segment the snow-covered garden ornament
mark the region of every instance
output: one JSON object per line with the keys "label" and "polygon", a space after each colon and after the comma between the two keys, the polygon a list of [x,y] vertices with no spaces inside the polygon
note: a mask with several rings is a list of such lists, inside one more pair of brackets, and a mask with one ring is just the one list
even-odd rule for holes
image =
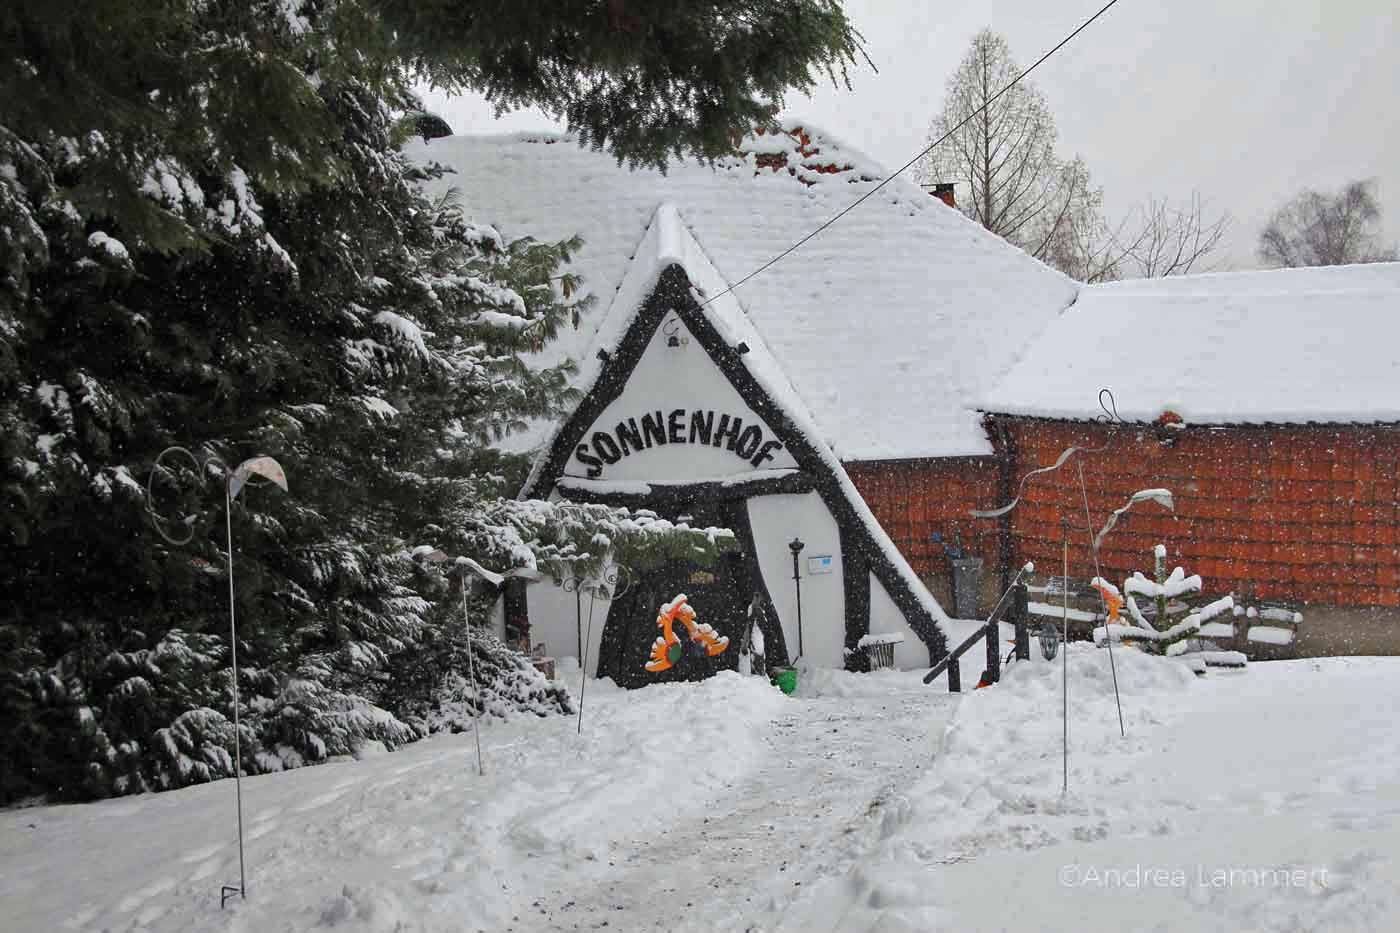
{"label": "snow-covered garden ornament", "polygon": [[[1112,638],[1130,643],[1153,653],[1171,656],[1188,655],[1197,673],[1204,673],[1206,666],[1229,667],[1244,667],[1244,656],[1238,652],[1197,650],[1201,628],[1218,618],[1233,615],[1234,599],[1228,595],[1199,608],[1192,608],[1184,600],[1201,592],[1203,585],[1201,577],[1195,574],[1187,576],[1183,568],[1177,567],[1167,573],[1167,548],[1160,543],[1154,547],[1154,577],[1150,579],[1137,571],[1124,581],[1122,593],[1112,584],[1097,578],[1092,582],[1101,591],[1118,600],[1126,609],[1129,622],[1120,622],[1116,613],[1107,618],[1104,627],[1094,630],[1096,643]],[[1152,608],[1150,620],[1139,604],[1139,599],[1149,600]]]}
{"label": "snow-covered garden ornament", "polygon": [[471,558],[460,556],[454,559],[441,550],[430,546],[419,546],[412,551],[413,559],[433,564],[444,564],[451,562],[454,570],[460,575],[463,618],[469,677],[475,703],[472,719],[479,776],[484,776],[484,764],[480,742],[479,719],[483,710],[476,678],[468,600],[468,587],[471,577],[479,578],[496,587],[501,586],[507,578],[539,579],[539,573],[532,568],[517,568],[504,574],[489,571]]}
{"label": "snow-covered garden ornament", "polygon": [[590,591],[590,605],[587,630],[581,642],[579,706],[577,728],[577,734],[581,735],[585,692],[587,680],[587,648],[590,643],[596,597],[601,590],[605,598],[613,600],[624,594],[631,586],[635,578],[630,569],[625,565],[609,561],[598,575],[585,585]]}
{"label": "snow-covered garden ornament", "polygon": [[657,625],[662,631],[653,644],[650,658],[645,664],[645,669],[652,674],[670,669],[684,656],[685,646],[673,630],[678,621],[686,629],[690,642],[698,653],[706,657],[715,657],[725,652],[729,645],[729,638],[718,634],[709,624],[697,623],[695,610],[689,605],[685,594],[680,594],[658,610]]}
{"label": "snow-covered garden ornament", "polygon": [[169,455],[183,455],[194,465],[196,474],[202,481],[211,466],[217,466],[222,474],[225,497],[226,536],[229,597],[230,644],[234,723],[234,768],[240,883],[236,889],[229,885],[221,886],[221,909],[235,892],[241,899],[246,899],[246,878],[241,789],[241,731],[233,550],[231,521],[233,502],[253,476],[261,476],[287,493],[288,486],[284,469],[273,457],[261,456],[242,461],[237,468],[230,470],[217,455],[211,454],[202,462],[190,451],[183,446],[172,446],[162,451],[155,459],[147,485],[147,510],[158,533],[169,543],[181,547],[194,538],[194,516],[189,516],[179,522],[184,528],[184,536],[173,534],[167,529],[169,522],[157,512],[153,491],[154,480],[158,474],[168,472],[162,463]]}

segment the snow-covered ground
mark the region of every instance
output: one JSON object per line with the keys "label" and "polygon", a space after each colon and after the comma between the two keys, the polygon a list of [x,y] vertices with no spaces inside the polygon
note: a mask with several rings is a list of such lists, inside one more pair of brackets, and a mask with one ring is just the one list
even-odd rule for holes
{"label": "snow-covered ground", "polygon": [[[1389,930],[1400,907],[1400,689],[1400,658],[1274,662],[1196,680],[1173,663],[1117,651],[1128,738],[1119,738],[1105,651],[1075,644],[1069,655],[1073,707],[1069,796],[1061,797],[1060,666],[1039,660],[1011,666],[1002,685],[956,697],[912,674],[809,672],[797,697],[784,697],[759,680],[727,673],[702,684],[668,685],[627,693],[598,682],[589,684],[583,737],[565,717],[497,722],[483,731],[487,777],[477,777],[471,735],[433,738],[396,753],[245,780],[250,899],[219,912],[218,885],[238,879],[230,782],[85,806],[44,807],[0,812],[0,925],[6,930],[444,931],[451,930],[855,930],[996,929]],[[981,664],[964,664],[964,684],[974,684]]]}
{"label": "snow-covered ground", "polygon": [[1395,930],[1400,912],[1400,658],[1343,658],[1265,663],[1197,679],[1168,663],[1127,649],[1115,652],[1128,738],[1120,737],[1106,652],[1076,643],[1068,656],[1072,714],[1068,797],[1063,795],[1061,666],[1038,660],[1011,668],[1001,686],[966,696],[930,767],[886,807],[885,817],[844,875],[810,887],[754,924],[759,929],[880,931],[923,930]]}
{"label": "snow-covered ground", "polygon": [[725,673],[700,684],[661,685],[630,693],[597,681],[588,684],[582,737],[573,718],[519,719],[483,729],[486,777],[477,776],[471,734],[433,738],[391,754],[244,780],[249,900],[220,913],[218,886],[238,879],[231,782],[80,806],[43,807],[0,813],[0,927],[8,931],[72,930],[397,931],[690,928],[731,925],[767,905],[766,870],[802,865],[804,878],[821,869],[829,838],[859,824],[886,787],[915,779],[956,703],[906,674],[855,675],[817,671],[804,686],[806,695],[788,699],[761,679]]}

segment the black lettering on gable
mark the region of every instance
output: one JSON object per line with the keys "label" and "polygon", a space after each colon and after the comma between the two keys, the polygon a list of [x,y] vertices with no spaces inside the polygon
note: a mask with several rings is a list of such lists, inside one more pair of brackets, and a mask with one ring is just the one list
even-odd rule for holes
{"label": "black lettering on gable", "polygon": [[736,416],[732,418],[727,414],[721,416],[713,440],[713,446],[719,447],[723,442],[727,450],[734,451],[736,439],[742,425],[742,419]]}
{"label": "black lettering on gable", "polygon": [[624,457],[629,455],[634,450],[639,451],[644,449],[643,441],[635,419],[630,418],[618,424],[614,432]]}
{"label": "black lettering on gable", "polygon": [[610,465],[616,463],[622,458],[618,447],[611,435],[605,432],[600,431],[594,433],[591,438],[593,447],[604,462]]}
{"label": "black lettering on gable", "polygon": [[590,479],[599,477],[602,472],[602,462],[596,457],[589,452],[589,448],[587,444],[580,444],[576,447],[575,456],[580,462],[588,466],[587,475]]}
{"label": "black lettering on gable", "polygon": [[647,449],[652,447],[654,443],[660,445],[666,444],[667,440],[663,415],[661,410],[642,416],[641,427]]}
{"label": "black lettering on gable", "polygon": [[693,444],[697,443],[697,437],[700,443],[707,445],[711,444],[711,439],[714,420],[714,413],[710,411],[694,411],[691,415],[690,422],[689,443]]}
{"label": "black lettering on gable", "polygon": [[762,431],[757,425],[750,425],[744,429],[733,446],[734,452],[740,457],[747,460],[753,457],[762,439]]}

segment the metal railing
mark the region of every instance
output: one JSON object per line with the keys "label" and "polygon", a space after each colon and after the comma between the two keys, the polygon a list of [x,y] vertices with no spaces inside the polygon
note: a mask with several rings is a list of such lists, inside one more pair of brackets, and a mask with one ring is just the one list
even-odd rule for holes
{"label": "metal railing", "polygon": [[1028,594],[1026,585],[1022,582],[1017,581],[1002,596],[985,623],[933,667],[923,679],[924,684],[929,684],[946,671],[950,692],[961,692],[960,658],[980,641],[986,645],[986,667],[978,686],[987,686],[998,682],[1001,675],[1002,659],[1000,653],[1000,622],[1008,615],[1015,628],[1014,657],[1018,660],[1029,660]]}

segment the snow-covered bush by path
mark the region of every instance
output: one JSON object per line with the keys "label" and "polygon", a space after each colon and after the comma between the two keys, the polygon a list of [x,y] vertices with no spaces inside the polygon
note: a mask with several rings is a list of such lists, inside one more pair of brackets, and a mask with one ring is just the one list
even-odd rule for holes
{"label": "snow-covered bush by path", "polygon": [[522,713],[542,717],[555,714],[568,714],[574,711],[567,689],[560,683],[547,679],[526,656],[509,648],[491,633],[473,629],[471,644],[476,683],[475,692],[468,677],[465,639],[455,635],[442,648],[446,656],[440,666],[447,670],[433,683],[425,683],[402,703],[405,715],[422,724],[428,732],[458,732],[468,730],[474,717],[484,715],[505,719]]}

